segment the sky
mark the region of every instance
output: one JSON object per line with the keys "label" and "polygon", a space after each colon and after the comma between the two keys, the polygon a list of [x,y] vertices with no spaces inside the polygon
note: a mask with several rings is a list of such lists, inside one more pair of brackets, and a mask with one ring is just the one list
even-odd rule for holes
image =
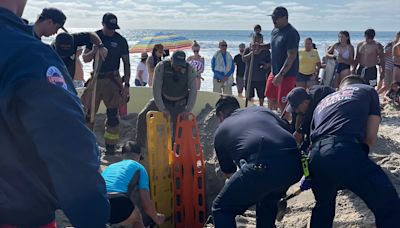
{"label": "sky", "polygon": [[260,24],[266,30],[272,29],[273,25],[271,19],[267,15],[271,13],[276,6],[285,6],[289,12],[289,22],[299,30],[306,31],[338,31],[342,30],[357,31],[363,31],[368,28],[373,28],[379,31],[400,31],[400,0],[324,0],[280,1],[232,0],[218,1],[192,0],[188,1],[182,0],[28,0],[23,17],[31,21],[35,20],[44,7],[55,7],[61,9],[67,16],[66,28],[100,28],[102,15],[107,12],[111,12],[117,15],[120,27],[124,29],[145,29],[226,30],[249,30],[256,24]]}

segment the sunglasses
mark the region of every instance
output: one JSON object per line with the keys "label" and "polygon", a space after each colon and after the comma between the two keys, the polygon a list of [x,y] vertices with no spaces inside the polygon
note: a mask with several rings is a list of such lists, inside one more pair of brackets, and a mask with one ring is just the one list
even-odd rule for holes
{"label": "sunglasses", "polygon": [[221,44],[223,45],[219,45],[222,47],[227,47],[227,44]]}

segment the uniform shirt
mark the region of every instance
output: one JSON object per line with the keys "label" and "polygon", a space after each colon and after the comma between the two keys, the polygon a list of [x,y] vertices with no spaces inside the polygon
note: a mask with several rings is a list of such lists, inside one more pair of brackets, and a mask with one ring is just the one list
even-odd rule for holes
{"label": "uniform shirt", "polygon": [[0,187],[2,194],[0,208],[0,223],[23,227],[37,227],[49,222],[54,217],[54,213],[57,208],[61,208],[75,227],[105,227],[109,214],[109,205],[107,199],[104,182],[98,171],[100,163],[98,149],[95,136],[85,125],[84,115],[79,98],[76,93],[66,67],[50,46],[42,43],[32,36],[31,29],[18,17],[10,11],[0,7],[0,48],[1,52],[0,65],[0,128],[1,147],[0,154]]}
{"label": "uniform shirt", "polygon": [[[111,37],[107,36],[103,34],[102,30],[100,30],[95,33],[100,37],[100,38],[105,47],[108,49],[108,53],[106,58],[102,65],[100,72],[103,73],[114,71],[119,71],[121,58],[125,55],[129,55],[129,49],[128,45],[127,40],[118,33],[116,31],[115,34]],[[93,44],[89,44],[91,45],[87,45],[88,49],[92,49]]]}
{"label": "uniform shirt", "polygon": [[313,141],[321,137],[331,135],[352,137],[357,139],[361,142],[364,141],[366,134],[366,125],[368,116],[373,115],[381,116],[378,94],[374,88],[363,84],[355,84],[347,86],[323,99],[314,111],[312,127],[311,128],[311,140]]}
{"label": "uniform shirt", "polygon": [[245,64],[242,59],[242,55],[240,53],[238,54],[234,57],[234,62],[236,66],[236,76],[239,77],[244,77],[245,69]]}
{"label": "uniform shirt", "polygon": [[[250,155],[257,153],[261,160],[271,156],[284,155],[283,151],[292,149],[296,149],[296,143],[293,137],[289,131],[289,126],[275,114],[270,110],[266,108],[257,106],[253,106],[245,109],[239,109],[235,111],[221,123],[215,133],[214,143],[215,149],[221,169],[225,173],[234,173],[237,168],[236,166],[242,158],[248,161]],[[262,137],[265,139],[262,146]]]}
{"label": "uniform shirt", "polygon": [[[272,69],[273,75],[277,75],[279,73],[287,58],[287,51],[290,50],[295,49],[297,50],[299,46],[299,42],[300,38],[299,34],[295,28],[290,24],[285,27],[280,29],[276,28],[273,29],[271,35],[271,39]],[[299,60],[298,55],[292,65],[290,69],[284,76],[296,77],[298,73],[299,65]]]}
{"label": "uniform shirt", "polygon": [[[309,94],[311,99],[307,112],[304,114],[303,121],[300,127],[301,127],[301,133],[306,136],[305,140],[303,142],[302,149],[307,149],[310,143],[309,137],[310,135],[310,126],[312,121],[313,115],[314,112],[316,108],[320,101],[330,94],[334,93],[335,91],[334,89],[328,86],[316,85],[312,87],[311,87],[308,93]],[[292,129],[295,129],[296,123],[296,118],[297,114],[296,113],[292,113]]]}
{"label": "uniform shirt", "polygon": [[[270,71],[269,69],[267,70],[263,68],[263,65],[271,62],[270,53],[268,50],[263,50],[258,54],[254,54],[253,64],[252,75],[252,82],[266,82],[267,78],[268,74],[269,76]],[[245,75],[246,81],[250,70],[249,68],[250,66],[251,58],[249,58],[249,59],[246,63]],[[246,48],[244,55],[248,55],[251,51],[251,49],[250,48]]]}
{"label": "uniform shirt", "polygon": [[[90,33],[87,33],[83,32],[81,33],[70,34],[73,36],[74,44],[74,48],[73,46],[74,52],[74,54],[68,57],[61,57],[68,70],[69,74],[71,75],[72,79],[75,79],[76,59],[76,54],[78,47],[85,46],[85,45],[89,46],[93,45],[91,44]],[[54,48],[54,43],[53,46]]]}
{"label": "uniform shirt", "polygon": [[147,172],[144,167],[144,166],[137,162],[132,160],[124,160],[117,163],[115,163],[107,167],[102,174],[106,184],[106,188],[108,193],[116,192],[119,193],[128,193],[128,189],[131,183],[135,179],[134,177],[137,172],[139,173],[139,177],[137,186],[139,190],[145,190],[149,191],[149,178]]}
{"label": "uniform shirt", "polygon": [[303,49],[299,51],[299,72],[302,74],[307,75],[311,75],[315,73],[317,63],[320,63],[320,57],[317,51],[317,50],[314,49],[308,52]]}

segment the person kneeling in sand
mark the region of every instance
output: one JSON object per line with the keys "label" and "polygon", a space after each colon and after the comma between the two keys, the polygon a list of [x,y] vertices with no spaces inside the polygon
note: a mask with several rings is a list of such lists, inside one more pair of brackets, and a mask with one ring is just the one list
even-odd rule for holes
{"label": "person kneeling in sand", "polygon": [[123,226],[144,227],[139,209],[133,202],[133,199],[139,194],[140,201],[144,211],[158,226],[163,223],[166,216],[157,212],[150,198],[149,189],[149,178],[146,169],[138,162],[141,158],[141,151],[139,146],[131,141],[128,141],[122,148],[122,154],[125,160],[113,164],[106,168],[102,174],[106,184],[107,194],[111,205],[110,224],[117,224]]}
{"label": "person kneeling in sand", "polygon": [[[137,122],[137,130],[136,141],[141,147],[145,147],[147,140],[146,141],[147,133],[146,116],[149,111],[159,111],[164,113],[164,116],[169,116],[173,126],[172,129],[175,130],[178,114],[191,112],[195,104],[197,95],[196,73],[192,66],[186,61],[186,54],[182,51],[176,51],[172,56],[171,60],[165,60],[156,65],[154,74],[153,97],[139,114]],[[144,156],[146,159],[146,151]]]}
{"label": "person kneeling in sand", "polygon": [[[228,179],[223,188],[213,202],[212,210],[215,228],[225,227],[229,228],[236,227],[235,216],[242,214],[252,205],[256,204],[257,227],[275,227],[275,220],[277,213],[277,203],[289,187],[300,180],[302,173],[299,152],[294,138],[289,131],[289,125],[270,110],[259,106],[254,106],[241,110],[239,104],[235,97],[223,95],[216,104],[216,112],[221,123],[215,134],[214,144],[219,163],[222,171]],[[241,167],[238,171],[237,166]]]}

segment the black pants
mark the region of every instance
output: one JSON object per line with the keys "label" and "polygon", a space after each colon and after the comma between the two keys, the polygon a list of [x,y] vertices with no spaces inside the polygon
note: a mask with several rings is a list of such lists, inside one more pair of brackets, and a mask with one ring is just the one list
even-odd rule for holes
{"label": "black pants", "polygon": [[399,227],[400,223],[400,201],[395,189],[385,173],[379,166],[369,159],[367,152],[362,145],[350,139],[341,139],[332,137],[314,142],[310,153],[311,157],[309,168],[312,176],[312,189],[316,200],[316,204],[312,212],[311,223],[311,228],[323,228],[332,227],[335,211],[335,203],[337,191],[344,188],[353,192],[361,198],[375,215],[377,227]]}
{"label": "black pants", "polygon": [[214,201],[212,209],[215,227],[218,228],[224,227],[229,228],[236,227],[235,216],[242,214],[250,207],[256,204],[256,217],[257,227],[275,227],[275,222],[277,211],[277,203],[285,194],[289,187],[300,180],[302,173],[300,159],[299,155],[297,151],[293,151],[292,155],[283,155],[279,158],[266,162],[266,168],[255,168],[253,163],[246,164],[229,179]]}
{"label": "black pants", "polygon": [[127,195],[122,193],[120,194],[108,194],[108,198],[110,203],[110,207],[111,207],[109,223],[112,224],[117,224],[124,221],[129,218],[135,208],[134,204],[131,201]]}

